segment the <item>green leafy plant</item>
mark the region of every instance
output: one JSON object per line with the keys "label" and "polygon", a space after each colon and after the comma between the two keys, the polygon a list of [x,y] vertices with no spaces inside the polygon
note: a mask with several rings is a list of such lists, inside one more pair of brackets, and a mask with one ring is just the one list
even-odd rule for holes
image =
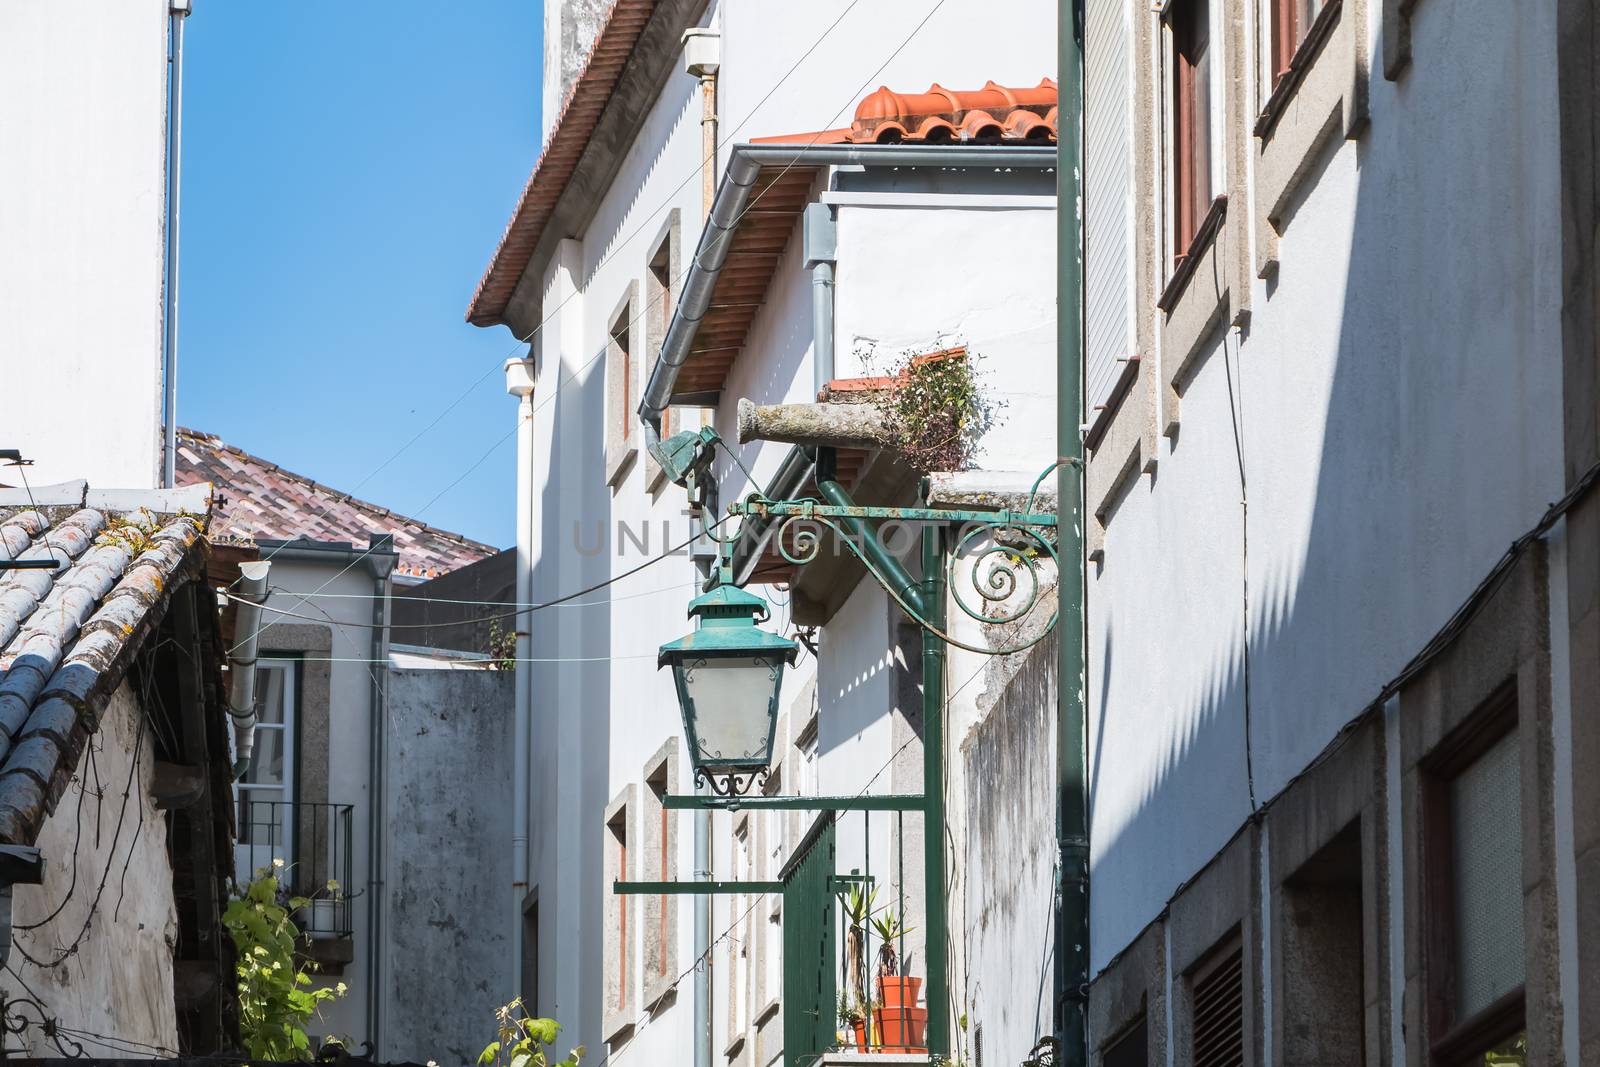
{"label": "green leafy plant", "polygon": [[966,470],[981,439],[993,423],[993,409],[982,394],[973,367],[973,357],[963,346],[924,353],[904,353],[891,371],[896,383],[884,401],[889,421],[901,451],[912,465],[923,472]]}
{"label": "green leafy plant", "polygon": [[333,988],[313,989],[309,970],[296,962],[295,949],[300,932],[291,915],[310,902],[300,897],[281,899],[279,875],[284,863],[275,859],[272,868],[258,869],[255,879],[227,904],[222,920],[235,945],[240,1034],[246,1051],[251,1057],[276,1061],[309,1060],[312,1052],[306,1026],[318,1013],[320,1005],[343,996],[348,988],[342,982]]}
{"label": "green leafy plant", "polygon": [[480,1067],[577,1067],[586,1050],[581,1045],[570,1051],[567,1058],[558,1061],[550,1059],[546,1049],[553,1046],[562,1027],[554,1019],[529,1017],[520,998],[496,1010],[497,1039],[486,1046],[477,1061]]}
{"label": "green leafy plant", "polygon": [[903,919],[890,909],[884,909],[881,913],[871,918],[871,924],[880,940],[878,959],[878,975],[882,977],[894,977],[900,975],[900,962],[895,943],[913,931],[904,926]]}
{"label": "green leafy plant", "polygon": [[866,1016],[864,1011],[858,1002],[853,1000],[848,991],[841,991],[838,1000],[837,1012],[838,1020],[843,1027],[850,1027],[864,1021]]}
{"label": "green leafy plant", "polygon": [[847,890],[838,893],[846,925],[845,931],[844,976],[847,988],[853,995],[856,1006],[867,1004],[865,961],[865,942],[867,925],[871,917],[877,889],[865,890],[860,883],[852,883]]}
{"label": "green leafy plant", "polygon": [[499,620],[491,620],[489,625],[488,650],[493,669],[498,670],[514,670],[516,666],[517,644],[517,636],[514,630],[506,630],[501,627]]}

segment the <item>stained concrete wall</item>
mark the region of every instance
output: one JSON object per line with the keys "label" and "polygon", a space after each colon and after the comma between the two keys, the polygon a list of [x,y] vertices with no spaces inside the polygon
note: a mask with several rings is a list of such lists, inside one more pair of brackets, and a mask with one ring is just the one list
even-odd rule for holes
{"label": "stained concrete wall", "polygon": [[[72,1029],[164,1049],[176,1055],[177,1041],[172,955],[178,925],[163,813],[156,810],[150,791],[155,760],[154,743],[128,682],[116,690],[75,776],[36,841],[46,863],[42,885],[14,887],[13,921],[16,926],[15,941],[0,986],[8,997],[37,998],[46,1014]],[[58,1056],[63,1053],[34,1026],[20,1036],[30,1056]],[[120,1055],[104,1046],[75,1037],[90,1055]]]}
{"label": "stained concrete wall", "polygon": [[[159,471],[164,216],[167,8],[165,0],[61,0],[48,4],[0,4],[0,138],[6,161],[0,172],[0,362],[8,386],[0,392],[0,420],[8,446],[20,448],[36,465],[28,474],[34,485],[85,477],[98,486],[154,487]],[[60,404],[42,403],[47,396],[71,397]]]}
{"label": "stained concrete wall", "polygon": [[513,982],[509,944],[512,809],[506,802],[512,779],[513,672],[493,671],[395,670],[390,674],[388,817],[385,935],[385,1056],[392,1059],[445,1064],[471,1063],[494,1033],[494,1010],[506,1001]]}

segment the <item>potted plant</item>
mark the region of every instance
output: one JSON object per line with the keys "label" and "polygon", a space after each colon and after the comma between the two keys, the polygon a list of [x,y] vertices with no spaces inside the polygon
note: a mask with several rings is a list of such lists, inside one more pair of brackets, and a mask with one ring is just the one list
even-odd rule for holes
{"label": "potted plant", "polygon": [[848,992],[841,992],[839,996],[838,1017],[841,1027],[840,1035],[842,1044],[853,1040],[856,1051],[866,1052],[868,1048],[867,1019],[858,1002],[852,1000]]}
{"label": "potted plant", "polygon": [[866,1012],[860,1007],[868,1004],[866,977],[866,930],[872,915],[872,907],[877,890],[865,890],[860,883],[854,883],[846,891],[838,894],[845,921],[845,938],[843,966],[845,991],[850,995],[852,1003],[865,1016]]}
{"label": "potted plant", "polygon": [[877,1031],[887,1052],[919,1052],[924,1050],[928,1009],[916,1006],[922,980],[902,973],[902,964],[895,944],[911,931],[905,927],[901,917],[887,909],[871,919],[873,928],[880,940],[877,969],[877,983],[879,1003],[874,1012]]}

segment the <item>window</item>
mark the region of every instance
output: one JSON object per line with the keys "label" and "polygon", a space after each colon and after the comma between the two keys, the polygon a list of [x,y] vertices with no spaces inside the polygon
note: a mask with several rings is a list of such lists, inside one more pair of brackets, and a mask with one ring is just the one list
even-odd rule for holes
{"label": "window", "polygon": [[[653,366],[662,348],[673,317],[676,301],[674,280],[678,277],[680,218],[677,208],[669,213],[664,230],[647,262],[645,277],[645,326],[648,336],[648,366]],[[647,486],[654,491],[662,482],[664,473],[653,458],[646,457]],[[675,422],[673,409],[669,407],[662,414],[660,434],[663,439],[674,433]]]}
{"label": "window", "polygon": [[1176,0],[1169,15],[1173,60],[1173,180],[1174,254],[1177,261],[1187,256],[1213,201],[1212,150],[1214,133],[1211,110],[1210,0]]}
{"label": "window", "polygon": [[1243,954],[1241,940],[1236,936],[1198,966],[1190,977],[1190,1035],[1193,1067],[1237,1067],[1245,1061]]}
{"label": "window", "polygon": [[635,321],[636,283],[630,283],[624,298],[612,318],[607,337],[605,439],[607,483],[616,487],[635,454],[634,409],[638,400],[635,363],[637,330]]}
{"label": "window", "polygon": [[255,701],[256,724],[250,765],[235,786],[239,812],[236,851],[236,877],[241,883],[250,881],[256,869],[270,866],[275,858],[287,865],[294,862],[293,847],[296,753],[295,735],[296,715],[295,661],[262,659],[257,662]]}
{"label": "window", "polygon": [[603,847],[604,870],[603,889],[604,899],[603,990],[603,1038],[609,1042],[617,1041],[630,1029],[637,1011],[633,983],[633,897],[613,892],[613,882],[632,880],[634,796],[635,787],[629,784],[614,798],[605,811]]}
{"label": "window", "polygon": [[1524,1058],[1524,954],[1520,753],[1514,698],[1507,697],[1469,726],[1461,737],[1446,743],[1427,769],[1424,802],[1428,932],[1429,1029],[1434,1061],[1438,1065],[1522,1063]]}
{"label": "window", "polygon": [[1286,879],[1281,890],[1281,918],[1276,923],[1281,938],[1283,1027],[1281,1056],[1285,1067],[1360,1067],[1364,1063],[1363,916],[1361,824],[1358,819],[1339,833]]}
{"label": "window", "polygon": [[[671,738],[645,763],[640,822],[641,843],[640,878],[647,881],[675,881],[678,876],[676,821],[665,805],[665,798],[677,791],[677,738]],[[640,898],[642,914],[640,927],[643,951],[644,1008],[654,1011],[659,1001],[671,991],[677,957],[678,897],[668,894]]]}
{"label": "window", "polygon": [[1272,85],[1276,86],[1288,70],[1298,48],[1328,0],[1270,0],[1272,7]]}
{"label": "window", "polygon": [[1148,1067],[1148,1039],[1146,1017],[1142,1012],[1136,1022],[1107,1045],[1101,1059],[1102,1067]]}

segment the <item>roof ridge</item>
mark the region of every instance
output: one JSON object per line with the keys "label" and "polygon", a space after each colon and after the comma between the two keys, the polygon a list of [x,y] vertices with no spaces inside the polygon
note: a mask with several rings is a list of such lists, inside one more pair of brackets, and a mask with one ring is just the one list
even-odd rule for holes
{"label": "roof ridge", "polygon": [[485,550],[489,554],[498,553],[500,549],[457,532],[437,527],[378,504],[359,498],[348,492],[336,489],[307,476],[299,474],[236,446],[223,441],[220,436],[179,426],[176,435],[217,450],[226,451],[333,498],[336,502],[349,504],[353,506],[428,532],[432,535],[459,542],[462,546]]}

